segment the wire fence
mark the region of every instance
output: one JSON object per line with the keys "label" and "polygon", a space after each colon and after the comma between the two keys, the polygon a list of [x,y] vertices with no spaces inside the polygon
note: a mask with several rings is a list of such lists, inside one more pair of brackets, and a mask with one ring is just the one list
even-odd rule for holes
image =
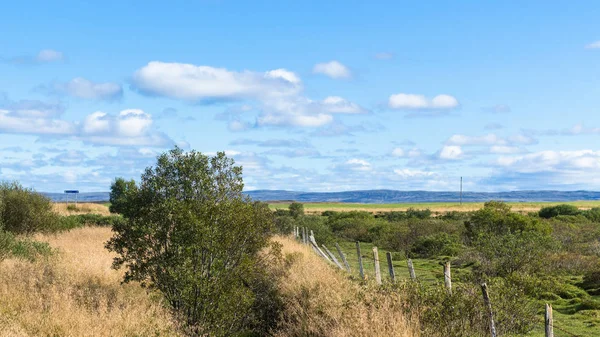
{"label": "wire fence", "polygon": [[[320,255],[330,263],[336,265],[341,269],[350,272],[349,262],[346,259],[346,255],[342,252],[337,243],[335,244],[340,258],[346,267],[343,267],[332,252],[323,245],[325,252],[319,248],[315,240],[313,233],[305,228],[295,227],[294,232],[295,238],[306,244],[312,245],[315,252]],[[408,259],[409,274],[416,279],[415,271],[419,271],[444,277],[446,286],[451,295],[451,287],[450,264],[449,262],[445,264],[444,271],[414,267],[412,261]],[[550,320],[541,318],[541,322],[546,328],[546,337],[561,337],[561,335],[547,332],[555,329],[565,335],[571,337],[585,337],[585,336],[572,332],[558,325],[552,319],[550,306]],[[375,273],[375,279],[380,285],[382,281],[377,247],[373,247],[373,261]],[[370,259],[369,255],[363,255],[360,251],[360,245],[357,241],[357,251],[360,274],[361,278],[366,279],[364,271],[363,259]],[[387,260],[389,271],[393,282],[396,278],[391,256],[388,252]],[[491,324],[494,325],[492,314],[490,309],[489,315],[492,320]],[[487,296],[486,289],[483,289],[484,295],[485,300]],[[491,336],[496,337],[495,331],[493,331]],[[487,288],[484,283],[481,288]],[[548,324],[550,324],[550,330],[548,330]]]}

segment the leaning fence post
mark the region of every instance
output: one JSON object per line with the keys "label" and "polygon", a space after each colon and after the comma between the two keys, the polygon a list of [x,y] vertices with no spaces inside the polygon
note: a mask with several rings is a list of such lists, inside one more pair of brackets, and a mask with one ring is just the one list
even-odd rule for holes
{"label": "leaning fence post", "polygon": [[361,279],[365,280],[365,276],[363,266],[362,258],[359,241],[357,241],[356,244],[357,253],[359,266],[359,270]]}
{"label": "leaning fence post", "polygon": [[545,336],[548,337],[554,337],[553,330],[552,306],[546,303],[545,308]]}
{"label": "leaning fence post", "polygon": [[444,278],[445,286],[449,294],[452,295],[452,290],[451,271],[451,266],[450,261],[446,261],[444,265]]}
{"label": "leaning fence post", "polygon": [[336,241],[335,245],[338,252],[348,272],[351,272],[351,270],[348,262],[345,255],[342,251],[338,243]]}
{"label": "leaning fence post", "polygon": [[388,266],[389,273],[392,281],[394,284],[396,281],[395,273],[392,261],[392,256],[391,252],[387,252],[386,254]]}
{"label": "leaning fence post", "polygon": [[321,244],[325,251],[330,257],[334,263],[335,264],[341,269],[343,270],[344,269],[335,256],[324,244]]}
{"label": "leaning fence post", "polygon": [[483,297],[485,304],[487,308],[489,319],[490,332],[492,337],[497,337],[495,325],[494,321],[492,308],[487,289],[487,285],[486,283],[482,283],[481,285]]}
{"label": "leaning fence post", "polygon": [[373,247],[373,253],[375,269],[375,274],[376,282],[381,285],[382,283],[380,268],[378,251],[377,247]]}
{"label": "leaning fence post", "polygon": [[311,236],[310,239],[310,243],[317,251],[317,252],[329,262],[332,263],[332,262],[329,258],[318,246],[314,238],[314,236]]}
{"label": "leaning fence post", "polygon": [[416,280],[416,277],[414,269],[412,260],[410,258],[407,260],[408,268],[411,280]]}

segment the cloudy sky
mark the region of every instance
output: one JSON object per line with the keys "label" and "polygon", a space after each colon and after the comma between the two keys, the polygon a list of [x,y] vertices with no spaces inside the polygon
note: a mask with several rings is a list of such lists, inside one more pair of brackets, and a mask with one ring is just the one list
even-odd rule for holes
{"label": "cloudy sky", "polygon": [[336,191],[362,189],[457,190],[460,175],[464,177],[465,189],[473,191],[498,191],[536,189],[600,189],[600,4],[596,1],[498,1],[494,4],[462,1],[208,1],[122,1],[82,2],[15,1],[3,4],[0,16],[0,180],[17,180],[38,190],[51,192],[74,188],[84,191],[107,191],[114,177],[138,178],[145,167],[153,164],[156,155],[176,145],[210,154],[223,150],[243,166],[246,189],[278,189],[316,191]]}

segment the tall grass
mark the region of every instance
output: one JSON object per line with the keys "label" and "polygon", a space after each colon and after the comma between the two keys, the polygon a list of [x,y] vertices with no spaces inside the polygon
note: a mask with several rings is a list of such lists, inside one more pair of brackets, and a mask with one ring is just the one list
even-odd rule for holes
{"label": "tall grass", "polygon": [[338,271],[330,266],[307,247],[289,238],[279,237],[275,239],[283,245],[283,252],[292,262],[289,272],[280,285],[280,292],[284,299],[284,309],[276,336],[332,336],[336,337],[349,336],[419,336],[419,330],[416,318],[407,317],[404,312],[405,304],[402,293],[369,286],[362,286],[342,272]]}
{"label": "tall grass", "polygon": [[53,236],[37,235],[36,240],[47,242],[59,251],[54,257],[39,259],[34,263],[19,259],[10,258],[0,263],[0,336],[179,336],[168,312],[153,295],[148,293],[137,284],[120,285],[122,274],[110,268],[113,256],[103,248],[104,243],[111,235],[110,228],[86,227]]}

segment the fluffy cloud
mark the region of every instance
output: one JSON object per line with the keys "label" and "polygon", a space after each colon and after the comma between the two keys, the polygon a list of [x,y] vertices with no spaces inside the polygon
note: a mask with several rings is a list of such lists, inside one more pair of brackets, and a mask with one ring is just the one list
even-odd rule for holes
{"label": "fluffy cloud", "polygon": [[272,70],[263,73],[248,71],[239,72],[207,66],[197,66],[192,64],[174,63],[168,63],[155,61],[149,63],[135,72],[132,79],[133,86],[140,91],[147,94],[186,100],[190,101],[213,100],[230,100],[288,95],[296,93],[301,89],[301,81],[294,73],[283,69]]}
{"label": "fluffy cloud", "polygon": [[41,88],[42,90],[52,94],[67,95],[74,97],[85,99],[113,101],[122,98],[123,94],[123,90],[120,84],[111,82],[97,83],[84,78],[79,77],[71,80],[65,83],[54,83],[48,86]]}
{"label": "fluffy cloud", "polygon": [[118,115],[113,115],[100,111],[89,114],[81,121],[70,121],[58,118],[62,111],[57,105],[36,101],[5,102],[4,109],[0,104],[0,131],[15,134],[25,134],[58,138],[63,138],[79,140],[86,143],[109,145],[169,146],[174,143],[165,135],[152,129],[153,121],[151,115],[137,109],[129,109],[121,111]]}
{"label": "fluffy cloud", "polygon": [[348,160],[342,164],[336,165],[335,168],[338,171],[350,170],[353,171],[359,171],[363,172],[372,170],[372,166],[371,163],[367,162],[366,160],[355,158]]}
{"label": "fluffy cloud", "polygon": [[112,115],[102,112],[95,112],[87,116],[82,123],[80,131],[77,138],[85,142],[95,143],[108,145],[141,146],[169,146],[174,143],[165,135],[151,129],[153,121],[150,115],[139,109],[128,109],[122,111],[117,115]]}
{"label": "fluffy cloud", "polygon": [[[247,71],[239,72],[207,66],[198,66],[190,64],[155,62],[151,62],[134,73],[133,78],[133,86],[143,93],[191,101],[217,101],[248,100],[255,101],[249,109],[232,111],[230,107],[224,112],[217,115],[217,119],[228,121],[228,128],[232,131],[244,131],[252,128],[268,126],[283,127],[300,127],[315,128],[330,124],[334,119],[332,114],[355,114],[368,112],[363,107],[338,96],[330,96],[321,101],[315,101],[301,95],[303,87],[301,79],[294,73],[284,69],[277,69],[265,72],[257,72]],[[251,111],[260,111],[254,122],[242,117],[249,115]]]}
{"label": "fluffy cloud", "polygon": [[459,107],[459,102],[455,97],[444,94],[438,95],[430,99],[427,98],[423,95],[414,94],[398,93],[390,96],[388,102],[388,106],[393,109],[449,109]]}
{"label": "fluffy cloud", "polygon": [[351,77],[351,72],[346,66],[341,63],[334,60],[329,62],[316,64],[313,68],[313,73],[323,74],[331,78],[336,79],[343,79]]}
{"label": "fluffy cloud", "polygon": [[441,159],[450,160],[454,160],[459,159],[463,156],[463,152],[461,147],[460,146],[452,145],[445,145],[439,153],[439,158]]}
{"label": "fluffy cloud", "polygon": [[597,41],[593,42],[585,46],[586,49],[600,49],[600,41]]}

